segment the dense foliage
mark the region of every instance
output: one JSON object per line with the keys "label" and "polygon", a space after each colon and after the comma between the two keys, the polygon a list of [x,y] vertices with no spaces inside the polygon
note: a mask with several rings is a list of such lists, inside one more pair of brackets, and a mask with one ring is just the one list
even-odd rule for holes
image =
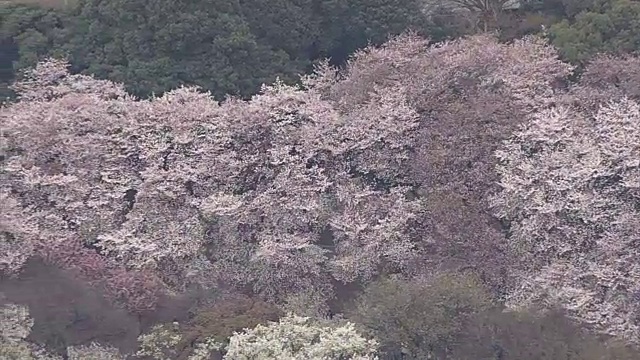
{"label": "dense foliage", "polygon": [[571,61],[578,62],[586,62],[596,53],[604,52],[616,54],[622,54],[640,51],[640,2],[633,0],[592,0],[590,1],[572,2],[566,1],[570,4],[567,10],[572,16],[551,27],[549,34],[552,41],[561,51],[564,57]]}

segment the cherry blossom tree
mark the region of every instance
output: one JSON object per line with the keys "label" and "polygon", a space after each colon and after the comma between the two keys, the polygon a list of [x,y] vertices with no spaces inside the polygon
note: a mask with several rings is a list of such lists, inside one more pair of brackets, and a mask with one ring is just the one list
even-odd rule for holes
{"label": "cherry blossom tree", "polygon": [[393,88],[403,91],[421,118],[408,166],[398,170],[393,182],[417,184],[419,196],[424,200],[419,223],[414,229],[422,240],[419,244],[422,248],[420,261],[412,266],[413,271],[430,273],[435,270],[470,267],[481,273],[495,291],[504,292],[509,285],[510,267],[518,265],[508,248],[499,223],[487,212],[486,196],[494,192],[497,179],[493,151],[534,112],[552,105],[563,90],[561,86],[574,68],[558,59],[556,51],[539,38],[527,37],[510,44],[503,44],[487,34],[429,46],[425,39],[408,34],[377,48],[370,48],[356,54],[336,84],[326,81],[333,74],[328,68],[324,77],[325,85],[320,84],[326,97],[345,107],[369,100],[369,89],[378,87]]}
{"label": "cherry blossom tree", "polygon": [[[355,55],[343,72],[323,65],[298,88],[275,82],[249,101],[230,99],[220,103],[194,88],[180,88],[144,102],[126,94],[121,85],[67,72],[65,62],[50,60],[41,64],[14,86],[20,100],[0,110],[5,145],[2,190],[10,211],[1,247],[10,250],[2,261],[5,271],[17,272],[26,258],[35,254],[63,267],[74,267],[91,282],[106,284],[120,301],[134,309],[152,307],[160,287],[180,292],[191,286],[250,288],[266,300],[300,304],[321,303],[332,297],[335,282],[367,282],[382,272],[428,271],[426,259],[438,231],[445,244],[452,235],[441,233],[442,226],[425,224],[425,203],[450,193],[467,201],[476,188],[486,192],[492,180],[488,156],[496,141],[527,114],[547,106],[554,94],[553,82],[571,71],[541,39],[530,38],[503,45],[490,36],[479,36],[432,46],[415,35],[406,34],[379,48],[370,48]],[[483,120],[483,107],[505,103],[508,111],[493,111],[489,122]],[[463,256],[496,253],[473,242]],[[449,184],[447,170],[467,174]],[[480,206],[458,214],[480,214]],[[463,122],[455,122],[457,111],[464,113]],[[484,218],[473,222],[486,227]],[[450,131],[464,129],[458,137]],[[485,229],[473,233],[491,234]]]}
{"label": "cherry blossom tree", "polygon": [[[342,113],[315,93],[275,83],[249,103],[232,99],[222,105],[194,89],[182,88],[150,101],[139,101],[121,92],[119,86],[64,72],[65,63],[51,61],[36,68],[27,81],[16,85],[22,100],[1,110],[9,154],[3,172],[10,207],[27,212],[37,239],[27,240],[28,235],[10,233],[13,243],[22,235],[25,253],[12,256],[8,268],[15,270],[41,242],[47,258],[61,257],[61,249],[79,244],[96,250],[74,249],[57,262],[107,267],[112,263],[136,272],[153,271],[172,289],[181,290],[190,282],[212,286],[221,281],[238,287],[249,285],[268,298],[316,287],[328,294],[330,278],[347,281],[374,276],[381,265],[402,266],[412,257],[413,246],[404,233],[413,220],[417,202],[406,199],[407,187],[377,190],[361,174],[381,173],[407,159],[405,145],[411,138],[409,133],[417,124],[417,117],[400,93],[380,89],[370,102]],[[328,225],[333,231],[332,244],[318,245],[320,234]],[[376,150],[386,141],[395,145],[382,156]],[[69,255],[84,259],[68,260]]]}
{"label": "cherry blossom tree", "polygon": [[562,106],[540,112],[498,151],[501,192],[491,199],[496,215],[510,223],[510,243],[518,251],[520,259],[528,265],[521,288],[511,294],[511,304],[523,305],[533,302],[544,303],[561,303],[574,316],[609,334],[620,335],[635,341],[640,340],[640,334],[634,297],[640,287],[640,264],[637,250],[640,239],[640,215],[637,210],[640,199],[640,106],[632,100],[624,99],[604,104],[594,113],[579,107]]}

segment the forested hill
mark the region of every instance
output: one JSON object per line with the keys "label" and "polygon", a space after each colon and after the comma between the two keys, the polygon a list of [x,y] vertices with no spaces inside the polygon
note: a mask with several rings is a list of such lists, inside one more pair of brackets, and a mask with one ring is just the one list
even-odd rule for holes
{"label": "forested hill", "polygon": [[0,83],[0,97],[10,94],[7,88],[17,71],[31,66],[48,55],[65,56],[72,65],[72,71],[125,83],[129,92],[142,97],[163,92],[182,84],[199,86],[222,98],[227,94],[246,96],[256,93],[262,83],[269,83],[279,77],[286,82],[296,82],[300,74],[310,71],[315,61],[329,57],[334,64],[342,64],[350,54],[369,43],[379,44],[389,37],[411,29],[435,41],[483,31],[498,31],[504,41],[540,31],[545,25],[547,34],[566,59],[575,62],[584,62],[597,52],[633,52],[640,46],[640,4],[634,0],[525,0],[517,2],[502,0],[483,1],[459,0],[210,0],[185,1],[164,0],[13,0],[0,3]]}
{"label": "forested hill", "polygon": [[81,0],[77,3],[2,6],[2,73],[9,83],[16,69],[26,69],[10,86],[16,96],[0,105],[0,360],[640,360],[640,56],[638,50],[638,0],[570,1],[452,0],[448,2],[312,0],[255,1]]}

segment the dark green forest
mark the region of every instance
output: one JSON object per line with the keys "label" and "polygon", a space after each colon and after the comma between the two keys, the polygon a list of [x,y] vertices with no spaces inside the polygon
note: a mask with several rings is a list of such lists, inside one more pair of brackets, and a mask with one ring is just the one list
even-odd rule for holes
{"label": "dark green forest", "polygon": [[0,95],[4,100],[0,106],[0,360],[640,360],[640,0],[19,0],[0,2]]}
{"label": "dark green forest", "polygon": [[[65,56],[73,65],[72,71],[94,74],[98,77],[126,83],[129,91],[143,98],[153,93],[159,94],[183,84],[194,84],[211,91],[221,98],[226,94],[248,96],[257,92],[263,83],[270,83],[278,77],[287,82],[295,82],[301,74],[311,70],[314,61],[329,57],[336,63],[342,63],[354,51],[370,43],[380,44],[390,35],[396,35],[409,28],[426,32],[429,26],[421,12],[421,4],[413,0],[348,1],[282,0],[271,1],[237,0],[168,1],[128,0],[119,1],[83,0],[71,8],[41,8],[36,6],[4,5],[0,11],[1,81],[6,84],[22,69],[35,65],[40,60],[49,55]],[[444,29],[441,36],[447,36],[450,32]]]}
{"label": "dark green forest", "polygon": [[[263,83],[269,83],[278,78],[289,83],[296,82],[301,74],[308,73],[318,60],[329,58],[333,64],[342,65],[353,52],[369,44],[379,45],[390,37],[411,29],[435,42],[484,31],[482,16],[487,9],[470,6],[461,11],[454,5],[475,1],[407,0],[235,0],[229,1],[207,0],[190,1],[146,0],[80,0],[65,6],[39,6],[34,1],[26,5],[6,3],[0,7],[0,91],[2,97],[11,96],[7,87],[22,69],[31,67],[47,56],[65,57],[71,64],[73,73],[93,74],[99,78],[125,83],[129,92],[141,97],[162,93],[181,85],[196,85],[214,93],[220,99],[229,94],[247,97],[257,92]],[[574,63],[583,63],[598,52],[627,53],[636,51],[640,45],[640,3],[633,0],[537,0],[521,2],[520,8],[500,11],[485,29],[498,32],[504,42],[527,34],[544,32],[551,42],[559,48],[563,57]]]}

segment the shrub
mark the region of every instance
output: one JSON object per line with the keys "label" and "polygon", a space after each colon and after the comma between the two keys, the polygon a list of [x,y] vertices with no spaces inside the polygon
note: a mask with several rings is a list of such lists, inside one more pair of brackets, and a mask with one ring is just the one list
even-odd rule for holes
{"label": "shrub", "polygon": [[398,279],[385,279],[368,286],[351,311],[347,313],[349,319],[362,325],[378,339],[384,347],[390,351],[401,350],[414,359],[421,359],[445,355],[459,332],[463,330],[467,320],[475,314],[491,309],[496,306],[493,299],[474,276],[470,275],[450,273],[437,275],[429,279],[406,280]]}
{"label": "shrub", "polygon": [[596,360],[631,360],[640,358],[637,349],[621,345],[618,341],[602,339],[587,330],[584,325],[573,321],[561,310],[556,308],[541,313],[534,310],[515,312],[490,312],[478,315],[465,329],[464,333],[459,336],[459,344],[453,352],[453,358],[460,360],[487,360],[499,358],[506,360],[568,360],[573,359]]}
{"label": "shrub", "polygon": [[178,359],[185,359],[194,352],[193,347],[208,341],[212,341],[216,343],[226,345],[233,334],[248,328],[254,328],[258,325],[277,321],[283,315],[279,309],[273,305],[257,300],[252,299],[245,296],[232,295],[221,298],[210,307],[199,309],[193,319],[183,325],[180,331],[182,335],[182,340],[176,347],[179,355]]}

